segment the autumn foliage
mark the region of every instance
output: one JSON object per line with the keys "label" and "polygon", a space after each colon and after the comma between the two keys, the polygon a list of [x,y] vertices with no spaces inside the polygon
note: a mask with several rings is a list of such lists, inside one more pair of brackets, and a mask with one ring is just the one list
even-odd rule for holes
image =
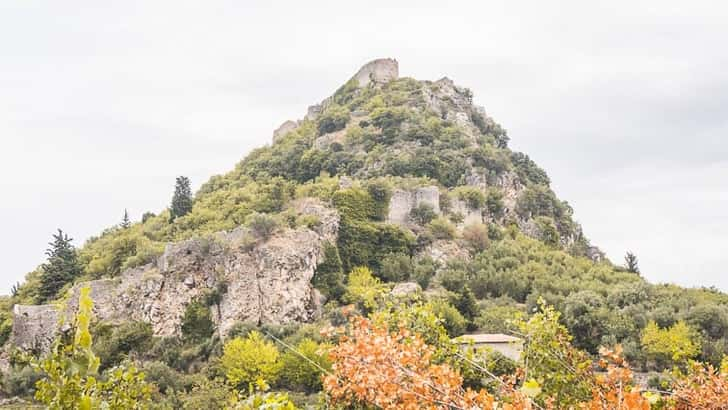
{"label": "autumn foliage", "polygon": [[644,395],[639,388],[633,386],[633,374],[622,356],[621,346],[611,350],[603,348],[599,350],[602,357],[598,365],[607,372],[605,374],[596,375],[593,380],[592,399],[589,403],[581,403],[580,408],[584,410],[647,410],[651,408],[649,397]]}
{"label": "autumn foliage", "polygon": [[[324,391],[329,404],[337,408],[426,409],[552,410],[559,409],[585,410],[728,409],[728,375],[724,371],[715,371],[711,366],[695,363],[688,367],[686,373],[675,373],[672,391],[659,392],[642,390],[634,381],[634,375],[623,355],[621,346],[599,349],[601,359],[579,372],[579,382],[586,386],[591,397],[583,397],[580,390],[571,391],[544,381],[559,372],[554,361],[543,362],[551,367],[535,364],[534,360],[547,360],[535,354],[527,355],[530,361],[513,374],[497,379],[499,387],[490,391],[464,388],[462,375],[448,363],[439,359],[435,353],[438,346],[429,346],[420,335],[401,324],[396,330],[388,328],[387,323],[356,315],[350,317],[348,326],[326,329],[322,333],[338,342],[329,352],[332,368],[323,381]],[[552,327],[546,326],[559,318],[547,309],[538,317],[542,320],[524,328],[530,332],[524,335],[531,344],[526,350],[540,349],[545,342],[549,352],[562,353],[573,349],[568,338],[555,337]],[[557,358],[566,371],[573,371],[582,360],[570,361],[561,353]],[[490,377],[486,370],[474,364]],[[529,339],[538,336],[534,342]]]}
{"label": "autumn foliage", "polygon": [[372,405],[382,409],[449,409],[494,408],[494,397],[485,391],[473,391],[462,387],[463,378],[446,364],[432,364],[433,348],[422,341],[421,337],[403,328],[391,333],[385,326],[373,326],[368,319],[359,316],[351,319],[348,331],[340,336],[340,343],[329,352],[333,362],[332,373],[324,378],[324,388],[332,404],[345,406]]}
{"label": "autumn foliage", "polygon": [[693,363],[687,376],[677,382],[673,394],[673,399],[676,410],[698,409],[715,410],[724,409],[728,409],[728,374],[715,371],[712,366],[698,363]]}

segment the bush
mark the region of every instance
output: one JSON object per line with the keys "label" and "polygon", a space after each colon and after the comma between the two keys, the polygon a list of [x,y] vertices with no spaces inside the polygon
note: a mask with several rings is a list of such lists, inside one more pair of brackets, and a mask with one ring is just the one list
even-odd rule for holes
{"label": "bush", "polygon": [[391,253],[384,258],[381,263],[381,267],[379,277],[385,281],[390,282],[398,282],[405,281],[411,277],[414,267],[411,258],[407,255],[400,253]]}
{"label": "bush", "polygon": [[251,230],[253,234],[256,238],[266,240],[274,233],[278,226],[278,222],[271,216],[267,214],[253,213],[246,219],[246,224]]}
{"label": "bush", "polygon": [[333,202],[341,217],[341,221],[337,245],[344,270],[349,270],[356,266],[369,266],[375,269],[379,269],[381,260],[388,254],[397,252],[409,254],[414,244],[414,239],[411,234],[394,225],[372,222],[376,217],[376,205],[368,192],[355,188],[335,192]]}
{"label": "bush", "polygon": [[180,395],[180,401],[184,410],[213,409],[223,409],[227,406],[232,394],[228,386],[217,380],[210,380],[205,377],[198,377],[195,382],[191,390]]}
{"label": "bush", "polygon": [[428,288],[432,278],[434,277],[439,267],[439,263],[430,257],[427,256],[419,260],[418,260],[414,268],[414,271],[412,277],[421,287],[424,290]]}
{"label": "bush", "polygon": [[169,394],[176,391],[183,391],[186,386],[185,384],[186,380],[184,375],[171,368],[165,363],[158,361],[145,362],[142,369],[144,372],[147,380],[153,383],[158,387],[159,391],[165,394]]}
{"label": "bush", "polygon": [[641,343],[649,358],[655,361],[658,367],[666,366],[670,363],[683,364],[689,359],[695,358],[700,351],[699,335],[683,321],[679,321],[668,329],[660,329],[655,322],[650,322],[643,331],[641,339]]}
{"label": "bush", "polygon": [[419,225],[424,226],[431,222],[437,215],[432,205],[424,202],[419,204],[410,210],[410,219]]}
{"label": "bush", "polygon": [[547,173],[531,160],[528,155],[518,152],[513,152],[511,155],[511,160],[515,167],[516,172],[520,178],[525,183],[547,186],[551,183]]}
{"label": "bush", "polygon": [[392,187],[384,180],[375,180],[367,183],[367,192],[374,202],[375,208],[373,211],[375,220],[385,220],[388,212],[389,203],[392,193]]}
{"label": "bush", "polygon": [[511,323],[522,311],[518,308],[514,306],[505,305],[503,306],[490,306],[481,310],[480,314],[475,320],[475,324],[479,330],[485,333],[508,333],[514,330],[514,327]]}
{"label": "bush", "polygon": [[383,298],[386,293],[388,288],[377,278],[373,276],[371,271],[365,267],[357,267],[349,273],[348,283],[343,298],[344,302],[356,304],[365,312],[369,312],[375,309]]}
{"label": "bush", "polygon": [[160,361],[175,369],[180,370],[184,367],[180,364],[180,352],[182,347],[182,343],[181,339],[175,336],[168,336],[166,337],[162,337],[154,338],[151,347],[147,353],[147,357],[151,359]]}
{"label": "bush", "polygon": [[328,242],[324,244],[324,259],[316,268],[312,281],[313,285],[327,298],[337,300],[343,295],[344,289],[344,277],[342,263],[337,247]]}
{"label": "bush", "polygon": [[30,365],[24,365],[20,366],[14,366],[2,375],[2,389],[5,394],[10,397],[18,396],[23,397],[32,396],[35,392],[35,388],[36,382],[43,378],[43,374],[35,370]]}
{"label": "bush", "polygon": [[458,198],[466,203],[468,207],[474,210],[480,209],[484,207],[486,203],[486,196],[480,189],[473,187],[466,186],[462,186],[455,189],[454,191]]}
{"label": "bush", "polygon": [[245,389],[260,378],[268,383],[275,383],[280,375],[279,351],[273,343],[265,340],[259,332],[252,330],[245,339],[237,337],[225,343],[220,363],[228,382],[233,386],[239,389]]}
{"label": "bush", "polygon": [[488,227],[483,224],[473,224],[465,227],[462,233],[462,237],[470,250],[474,253],[478,253],[484,251],[489,245]]}
{"label": "bush", "polygon": [[449,240],[454,238],[456,233],[455,226],[447,219],[442,217],[438,217],[430,222],[427,227],[430,233],[437,239]]}
{"label": "bush", "polygon": [[543,216],[539,216],[533,219],[536,225],[537,231],[537,238],[543,242],[551,246],[557,247],[560,243],[560,236],[557,228],[554,222],[551,218]]}
{"label": "bush", "polygon": [[143,322],[133,321],[117,325],[105,324],[98,325],[94,332],[96,336],[94,347],[95,352],[101,360],[101,369],[109,368],[120,364],[133,353],[142,355],[147,353],[151,346],[153,335],[151,324]]}
{"label": "bush", "polygon": [[515,373],[517,369],[517,363],[512,360],[501,353],[497,351],[490,351],[485,356],[485,368],[491,373],[496,376],[500,376],[511,375]]}
{"label": "bush", "polygon": [[500,218],[503,214],[505,207],[503,201],[503,193],[501,190],[494,188],[490,188],[487,192],[485,200],[485,206],[492,218]]}
{"label": "bush", "polygon": [[213,335],[215,328],[214,323],[211,318],[211,311],[208,305],[201,300],[192,300],[186,307],[184,315],[182,319],[181,328],[182,335],[185,340],[193,342],[199,342],[209,338]]}
{"label": "bush", "polygon": [[318,119],[318,129],[319,135],[330,133],[343,129],[346,125],[350,118],[349,110],[345,107],[341,106],[332,105],[325,110]]}
{"label": "bush", "polygon": [[442,323],[450,337],[455,337],[464,334],[467,327],[467,320],[458,310],[445,300],[438,299],[430,302],[429,305],[433,313],[442,320]]}
{"label": "bush", "polygon": [[332,368],[327,356],[326,347],[321,345],[310,339],[306,338],[299,342],[295,347],[296,352],[288,351],[282,355],[281,360],[282,365],[281,370],[282,379],[281,384],[287,388],[310,393],[320,391],[322,387],[322,382],[321,378],[324,373],[321,369],[322,368],[328,371]]}

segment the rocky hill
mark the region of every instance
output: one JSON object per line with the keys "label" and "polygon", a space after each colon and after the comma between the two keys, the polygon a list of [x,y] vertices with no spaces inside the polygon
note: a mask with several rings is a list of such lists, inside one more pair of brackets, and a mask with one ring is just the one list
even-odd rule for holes
{"label": "rocky hill", "polygon": [[[275,323],[312,320],[320,308],[320,300],[309,284],[322,254],[323,242],[337,242],[338,215],[329,192],[325,196],[305,190],[317,188],[323,175],[339,180],[333,191],[366,185],[371,180],[382,184],[383,214],[375,215],[406,243],[409,236],[422,235],[423,223],[412,217],[413,210],[431,211],[434,217],[445,216],[457,231],[474,224],[517,224],[523,232],[575,252],[598,254],[585,240],[578,225],[571,219],[571,209],[552,194],[546,174],[524,154],[509,151],[505,131],[472,102],[472,93],[445,78],[432,82],[399,77],[398,62],[389,58],[369,62],[332,96],[309,108],[303,120],[284,122],[273,134],[273,145],[251,153],[231,174],[213,178],[201,189],[192,213],[163,227],[158,216],[133,227],[141,236],[127,239],[127,232],[112,230],[93,240],[80,252],[87,260],[86,270],[89,276],[107,277],[89,282],[98,305],[98,318],[111,321],[138,320],[151,323],[156,335],[179,335],[184,306],[207,290],[214,290],[219,283],[228,284],[214,322],[224,335],[234,322]],[[31,307],[15,305],[12,343],[27,347],[52,340],[57,306]],[[251,245],[245,239],[249,230],[240,226],[249,212],[281,213],[297,219],[309,216],[318,218],[317,227],[295,226],[282,229],[270,239]],[[469,254],[453,239],[424,238],[431,243],[417,249],[407,242],[402,249],[415,257],[429,255],[442,262]],[[275,204],[261,207],[257,199],[240,197],[241,190],[262,188]],[[146,254],[145,248],[162,249],[160,243],[165,242],[162,255]],[[346,255],[347,267],[367,261]],[[119,256],[113,242],[126,241],[124,252]],[[69,291],[72,301],[77,295],[78,284]],[[108,259],[119,261],[118,266],[102,262]],[[220,208],[216,200],[232,201]],[[216,223],[230,231],[215,229]],[[319,196],[318,201],[304,197]]]}
{"label": "rocky hill", "polygon": [[[259,326],[334,320],[330,309],[342,300],[348,272],[359,266],[368,266],[383,282],[398,283],[394,293],[420,292],[452,301],[468,321],[469,330],[502,331],[507,316],[532,308],[540,297],[560,308],[578,346],[593,352],[602,341],[624,342],[631,359],[640,360],[639,333],[650,319],[668,327],[710,301],[710,317],[728,326],[725,295],[713,291],[649,285],[636,274],[612,264],[587,240],[569,205],[555,196],[546,173],[525,154],[509,150],[507,132],[474,103],[471,91],[446,78],[427,82],[399,76],[398,62],[389,58],[369,62],[331,96],[309,108],[303,119],[285,121],[273,134],[272,144],[253,151],[228,174],[212,177],[196,194],[191,211],[173,218],[168,209],[158,214],[146,213],[140,222],[110,228],[77,250],[82,273],[73,278],[50,300],[39,293],[42,267],[29,274],[27,280],[7,302],[2,333],[11,347],[46,350],[76,306],[80,287],[90,285],[99,322],[118,325],[132,321],[149,325],[154,338],[184,337],[198,307],[223,339],[239,325]],[[725,335],[719,332],[705,338],[716,343],[703,353],[709,357],[723,348],[716,345]],[[697,315],[695,329],[709,328]]]}

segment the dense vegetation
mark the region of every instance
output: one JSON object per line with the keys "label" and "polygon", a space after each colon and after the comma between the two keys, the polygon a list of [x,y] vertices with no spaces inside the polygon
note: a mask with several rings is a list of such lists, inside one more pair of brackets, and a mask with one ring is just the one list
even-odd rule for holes
{"label": "dense vegetation", "polygon": [[[62,301],[71,285],[90,279],[120,276],[126,269],[154,261],[166,244],[246,225],[261,241],[288,227],[315,225],[316,221],[297,217],[287,208],[294,199],[314,196],[338,211],[341,218],[337,243],[327,243],[312,283],[327,297],[323,317],[313,324],[258,327],[240,322],[222,342],[211,319],[222,293],[216,290],[186,306],[180,336],[154,337],[149,323],[112,324],[79,320],[77,332],[94,334],[94,342],[59,340],[48,362],[11,353],[11,370],[3,374],[2,389],[8,395],[36,396],[40,401],[67,400],[53,373],[67,371],[52,361],[78,361],[80,354],[98,365],[86,364],[74,384],[88,386],[91,377],[98,387],[72,387],[92,401],[131,400],[162,408],[257,408],[264,402],[276,409],[328,400],[332,403],[396,408],[360,394],[345,381],[363,368],[339,374],[342,385],[331,379],[332,362],[359,352],[346,343],[375,334],[388,339],[378,353],[386,364],[398,351],[419,360],[416,370],[429,380],[448,379],[456,386],[482,392],[480,396],[461,395],[458,403],[467,405],[495,400],[547,406],[551,397],[558,406],[594,401],[591,366],[604,346],[621,353],[608,356],[623,371],[622,355],[636,371],[652,372],[653,387],[686,393],[685,375],[715,379],[690,367],[694,359],[719,367],[728,351],[728,296],[715,290],[650,284],[640,277],[635,254],[629,253],[624,267],[587,257],[590,245],[573,219],[571,207],[553,194],[548,176],[527,155],[509,150],[507,132],[471,105],[469,90],[455,88],[455,94],[439,94],[447,84],[402,79],[358,89],[351,81],[336,92],[318,117],[304,120],[298,128],[265,147],[255,150],[226,175],[212,177],[193,197],[188,178],[178,177],[170,208],[157,214],[145,213],[139,222],[131,223],[126,212],[121,222],[76,249],[65,232],[54,234],[46,263],[27,275],[27,280],[0,302],[0,341],[6,342],[11,332],[11,305]],[[460,352],[450,339],[469,331],[531,335],[525,352],[530,379],[508,378],[513,391],[505,394],[491,376],[515,375],[517,364],[491,353],[482,364],[478,353]],[[386,223],[393,191],[435,185],[439,191],[440,211],[425,203],[412,208],[407,226]],[[424,291],[397,298],[389,293],[396,282],[416,282]],[[448,261],[434,258],[428,250],[443,243],[464,253]],[[544,346],[561,349],[572,365],[584,372],[565,371]],[[119,376],[136,389],[137,396],[113,389]],[[407,332],[419,333],[421,351],[414,352],[402,342],[413,336]],[[464,224],[463,209],[480,213],[481,222]],[[508,189],[520,187],[512,209],[506,206]],[[333,326],[343,332],[327,338],[319,332]],[[465,112],[467,125],[447,113]],[[600,380],[604,392],[617,380]]]}

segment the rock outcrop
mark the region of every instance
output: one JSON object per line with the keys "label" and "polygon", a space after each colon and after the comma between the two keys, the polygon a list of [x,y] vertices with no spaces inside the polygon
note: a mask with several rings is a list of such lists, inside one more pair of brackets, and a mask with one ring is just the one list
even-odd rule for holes
{"label": "rock outcrop", "polygon": [[285,230],[267,240],[254,242],[252,234],[247,228],[238,228],[230,232],[220,232],[208,238],[187,240],[176,244],[170,244],[156,262],[125,271],[118,278],[97,280],[79,284],[71,289],[67,306],[61,311],[54,305],[26,306],[17,304],[14,308],[13,344],[23,348],[47,348],[58,331],[60,314],[70,318],[77,308],[80,288],[89,285],[94,303],[95,314],[98,319],[114,323],[132,320],[150,323],[155,334],[162,336],[179,334],[182,316],[188,303],[225,284],[220,306],[213,306],[213,319],[223,337],[237,321],[257,324],[278,324],[309,321],[318,316],[320,308],[319,295],[310,282],[321,259],[323,243],[327,241],[335,242],[339,224],[339,214],[315,200],[307,199],[294,205],[300,215],[315,215],[321,221],[315,231],[305,227]]}

